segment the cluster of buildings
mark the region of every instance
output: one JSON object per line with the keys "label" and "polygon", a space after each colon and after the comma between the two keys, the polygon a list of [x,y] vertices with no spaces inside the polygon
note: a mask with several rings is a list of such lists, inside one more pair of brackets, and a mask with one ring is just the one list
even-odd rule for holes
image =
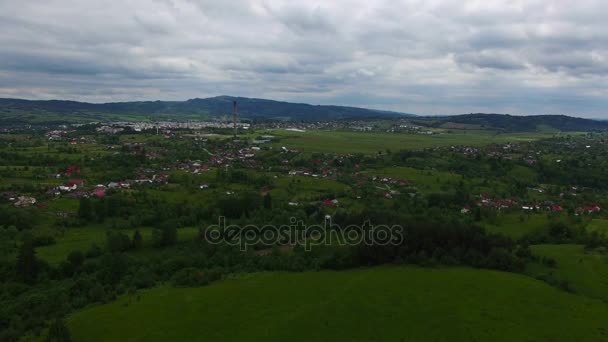
{"label": "cluster of buildings", "polygon": [[[201,130],[211,128],[229,129],[234,127],[234,122],[219,121],[187,121],[183,122],[171,121],[143,122],[118,122],[104,125],[96,129],[97,131],[107,133],[119,133],[126,129],[138,132],[147,130],[151,130],[164,133],[173,130],[181,130],[185,129],[194,130]],[[250,123],[237,122],[237,128],[246,130],[250,128]]]}
{"label": "cluster of buildings", "polygon": [[63,140],[65,136],[69,133],[67,130],[51,130],[45,133],[45,137],[50,141],[58,141]]}
{"label": "cluster of buildings", "polygon": [[[548,200],[531,203],[525,203],[520,205],[516,199],[505,199],[495,198],[489,194],[484,193],[479,195],[479,199],[477,203],[478,206],[492,208],[497,210],[518,209],[525,211],[541,211],[555,212],[557,213],[562,212],[566,209],[561,205]],[[575,214],[593,214],[601,212],[601,207],[597,204],[591,204],[593,205],[575,208]]]}

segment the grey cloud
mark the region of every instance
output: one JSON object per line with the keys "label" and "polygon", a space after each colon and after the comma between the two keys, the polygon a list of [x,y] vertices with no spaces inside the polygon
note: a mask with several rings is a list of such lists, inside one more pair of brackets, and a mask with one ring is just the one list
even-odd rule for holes
{"label": "grey cloud", "polygon": [[456,62],[463,64],[470,65],[481,68],[485,68],[507,70],[514,70],[526,68],[524,64],[525,60],[521,58],[516,54],[512,54],[508,51],[494,50],[485,50],[478,52],[466,53],[460,54],[456,56]]}
{"label": "grey cloud", "polygon": [[547,112],[599,116],[604,115],[608,69],[608,24],[605,20],[608,4],[600,0],[579,0],[575,7],[558,0],[497,1],[343,0],[330,1],[246,0],[225,1],[203,0],[132,0],[121,2],[106,0],[63,0],[33,1],[3,0],[0,7],[0,97],[62,98],[97,102],[154,99],[178,99],[225,94],[274,98],[286,100],[353,105],[423,113],[457,113],[477,111],[509,111],[520,114]]}
{"label": "grey cloud", "polygon": [[336,32],[336,27],[327,13],[317,6],[317,7],[311,9],[296,7],[287,7],[273,13],[284,25],[297,34],[310,34],[311,32],[328,33],[332,33]]}

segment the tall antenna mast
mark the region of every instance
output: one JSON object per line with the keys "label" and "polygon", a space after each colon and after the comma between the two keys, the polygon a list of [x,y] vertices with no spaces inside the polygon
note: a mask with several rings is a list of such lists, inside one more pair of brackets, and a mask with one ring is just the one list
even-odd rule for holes
{"label": "tall antenna mast", "polygon": [[233,122],[234,134],[234,138],[238,137],[237,136],[237,129],[238,113],[237,102],[235,101],[233,101]]}

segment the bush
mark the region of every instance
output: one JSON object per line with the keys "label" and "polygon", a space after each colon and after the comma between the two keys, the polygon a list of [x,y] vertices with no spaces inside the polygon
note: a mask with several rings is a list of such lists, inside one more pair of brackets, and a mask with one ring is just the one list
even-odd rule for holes
{"label": "bush", "polygon": [[156,281],[155,276],[152,272],[145,268],[141,268],[132,276],[132,285],[137,289],[147,288],[155,286]]}
{"label": "bush", "polygon": [[197,268],[191,267],[187,267],[189,268],[184,268],[178,271],[173,275],[172,280],[173,285],[179,287],[193,287],[207,285],[210,281],[206,274],[201,270]]}
{"label": "bush", "polygon": [[70,342],[72,339],[68,327],[63,319],[57,319],[50,325],[48,335],[46,339],[47,342]]}
{"label": "bush", "polygon": [[79,251],[72,251],[67,257],[67,261],[75,268],[73,269],[78,269],[83,263],[85,259],[85,257],[83,253]]}
{"label": "bush", "polygon": [[96,284],[89,290],[88,295],[90,301],[95,302],[102,302],[104,301],[106,296],[104,287],[100,284]]}
{"label": "bush", "polygon": [[56,241],[52,236],[43,235],[45,236],[39,236],[33,237],[33,241],[34,247],[48,246],[53,245],[57,242]]}
{"label": "bush", "polygon": [[97,245],[96,244],[92,244],[88,250],[86,251],[85,256],[88,258],[95,258],[101,256],[102,252],[101,248]]}
{"label": "bush", "polygon": [[112,253],[123,252],[128,250],[131,246],[131,240],[126,234],[122,233],[112,232],[107,235],[106,243],[108,251]]}

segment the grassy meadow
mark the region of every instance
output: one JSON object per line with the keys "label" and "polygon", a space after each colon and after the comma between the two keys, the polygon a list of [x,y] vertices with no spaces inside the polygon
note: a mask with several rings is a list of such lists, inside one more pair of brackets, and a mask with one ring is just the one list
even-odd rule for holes
{"label": "grassy meadow", "polygon": [[608,308],[599,301],[561,291],[542,282],[521,275],[463,268],[431,269],[412,267],[381,267],[340,272],[266,273],[247,275],[199,288],[182,288],[160,287],[144,291],[140,294],[123,296],[115,302],[82,310],[69,317],[68,324],[75,341],[153,341],[200,340],[223,341],[247,340],[286,341],[359,341],[480,340],[511,341],[517,340],[538,341],[604,340],[608,338],[608,329],[605,324]]}
{"label": "grassy meadow", "polygon": [[528,271],[537,276],[550,276],[561,282],[566,282],[571,289],[578,294],[584,295],[591,298],[596,298],[608,303],[608,255],[599,253],[594,251],[586,251],[582,245],[567,244],[563,245],[538,245],[532,246],[532,251],[541,256],[552,258],[557,264],[557,268],[545,268],[533,267]]}
{"label": "grassy meadow", "polygon": [[372,132],[368,133],[341,131],[316,131],[296,132],[280,130],[273,130],[268,133],[281,140],[273,145],[278,146],[284,146],[290,149],[296,149],[305,152],[344,153],[375,153],[388,150],[396,151],[401,150],[409,150],[455,145],[484,145],[492,143],[522,142],[551,137],[554,134],[544,133],[515,133],[501,134],[494,131],[486,131],[442,133],[433,135],[415,134],[383,133]]}

